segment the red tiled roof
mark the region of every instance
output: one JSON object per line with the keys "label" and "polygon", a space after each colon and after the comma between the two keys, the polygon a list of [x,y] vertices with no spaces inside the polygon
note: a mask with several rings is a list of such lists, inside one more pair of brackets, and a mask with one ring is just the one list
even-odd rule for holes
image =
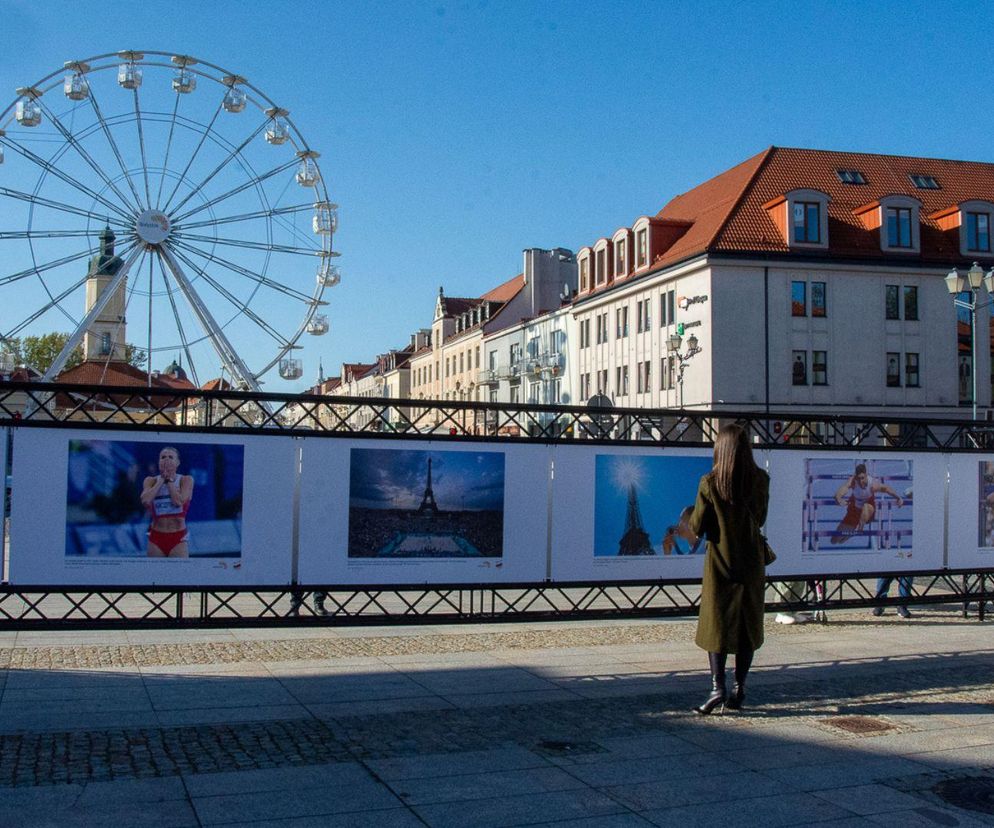
{"label": "red tiled roof", "polygon": [[[942,231],[933,214],[970,199],[994,200],[994,163],[772,147],[765,154],[765,162],[753,180],[744,187],[736,205],[714,241],[711,249],[786,252],[790,249],[763,204],[793,189],[808,188],[822,191],[831,198],[828,208],[830,253],[834,255],[876,258],[888,255],[881,249],[879,231],[866,229],[854,211],[889,195],[908,195],[921,202],[921,260],[949,262],[960,259],[958,231]],[[866,185],[842,184],[837,174],[838,169],[857,170],[864,175]],[[910,173],[935,177],[941,189],[918,189],[909,178]]]}
{"label": "red tiled roof", "polygon": [[443,296],[444,308],[444,315],[449,317],[459,315],[478,305],[480,300],[469,298]]}
{"label": "red tiled roof", "polygon": [[179,380],[167,375],[153,373],[150,378],[148,373],[125,362],[115,361],[110,362],[87,360],[74,367],[61,372],[55,380],[60,383],[89,385],[127,386],[169,388],[194,388],[193,384],[185,380]]}
{"label": "red tiled roof", "polygon": [[481,300],[495,301],[505,303],[515,296],[524,286],[524,274],[522,273],[497,286],[482,296]]}
{"label": "red tiled roof", "polygon": [[[675,233],[675,240],[641,275],[707,252],[775,253],[788,254],[792,252],[768,208],[794,189],[816,189],[828,195],[829,255],[844,257],[877,258],[895,255],[881,250],[879,230],[867,230],[856,212],[889,195],[911,196],[921,202],[921,254],[906,257],[910,260],[947,263],[961,259],[958,231],[942,231],[938,221],[956,205],[972,199],[994,201],[994,163],[803,149],[771,147],[671,200],[651,221],[689,225],[685,231]],[[841,169],[860,171],[867,182],[861,185],[843,184],[836,172]],[[911,174],[933,176],[941,189],[918,189],[909,178]],[[817,250],[792,251],[799,256],[819,255]],[[595,293],[611,286],[611,282],[595,288]]]}
{"label": "red tiled roof", "polygon": [[201,390],[205,390],[209,391],[216,390],[221,390],[223,391],[232,390],[233,386],[226,380],[222,378],[216,378],[208,381],[201,386]]}

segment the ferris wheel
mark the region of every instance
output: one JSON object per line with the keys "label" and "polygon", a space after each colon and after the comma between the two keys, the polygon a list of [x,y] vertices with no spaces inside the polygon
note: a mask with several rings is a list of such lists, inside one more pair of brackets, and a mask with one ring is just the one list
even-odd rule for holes
{"label": "ferris wheel", "polygon": [[263,376],[276,367],[283,380],[297,380],[304,370],[297,352],[305,336],[325,334],[329,328],[323,292],[341,281],[331,242],[339,221],[318,164],[319,153],[306,142],[287,112],[242,76],[194,57],[163,52],[123,51],[70,62],[33,84],[16,89],[16,99],[0,115],[0,352],[23,337],[53,332],[68,333],[65,345],[43,377],[53,380],[82,347],[86,360],[106,365],[136,359],[148,369],[176,359],[195,386],[226,372],[233,386],[259,391]]}

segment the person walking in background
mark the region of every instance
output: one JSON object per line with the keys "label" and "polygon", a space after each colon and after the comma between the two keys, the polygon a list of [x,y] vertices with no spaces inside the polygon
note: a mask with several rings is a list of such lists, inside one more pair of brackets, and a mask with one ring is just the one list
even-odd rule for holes
{"label": "person walking in background", "polygon": [[[707,539],[699,618],[695,640],[696,645],[707,651],[713,690],[704,703],[695,709],[700,715],[708,715],[718,706],[740,709],[745,698],[745,683],[755,652],[764,642],[763,630],[766,545],[760,530],[766,519],[769,496],[769,476],[756,466],[745,430],[737,425],[727,425],[721,429],[715,442],[712,470],[700,480],[695,506],[688,522],[692,532]],[[730,698],[726,688],[725,670],[728,652],[735,654],[735,685]]]}
{"label": "person walking in background", "polygon": [[[907,599],[912,595],[913,577],[898,577],[898,593],[900,598]],[[878,579],[875,596],[877,598],[886,598],[894,578],[893,577],[886,577]],[[897,613],[901,618],[908,619],[912,616],[908,609],[905,601],[900,604],[897,608]],[[884,609],[881,605],[872,609],[872,616],[879,617],[883,615]]]}

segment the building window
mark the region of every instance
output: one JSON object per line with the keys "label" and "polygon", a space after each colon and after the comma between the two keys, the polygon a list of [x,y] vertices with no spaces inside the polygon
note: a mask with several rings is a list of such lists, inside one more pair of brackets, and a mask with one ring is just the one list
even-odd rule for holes
{"label": "building window", "polygon": [[886,383],[887,387],[901,387],[900,364],[900,354],[895,352],[888,352],[886,356],[887,362],[887,368]]}
{"label": "building window", "polygon": [[651,310],[651,303],[649,299],[640,300],[636,303],[637,313],[637,331],[640,333],[650,330],[651,322],[650,316]]}
{"label": "building window", "polygon": [[807,373],[807,351],[793,351],[792,374],[792,384],[795,386],[803,386],[808,384]]}
{"label": "building window", "polygon": [[811,282],[811,317],[823,318],[827,316],[826,282]]}
{"label": "building window", "polygon": [[941,189],[939,184],[933,176],[918,174],[909,174],[909,178],[915,186],[920,189]]}
{"label": "building window", "polygon": [[615,245],[615,277],[618,278],[625,275],[625,254],[626,244],[625,239],[620,239]]}
{"label": "building window", "polygon": [[540,395],[541,386],[539,382],[530,382],[528,389],[528,404],[537,404],[541,402]]}
{"label": "building window", "polygon": [[629,392],[629,370],[627,365],[621,367],[621,377],[622,383],[621,387],[622,389],[621,393],[626,396]]}
{"label": "building window", "polygon": [[590,395],[589,391],[590,389],[590,377],[589,373],[581,374],[580,381],[580,395],[581,401],[588,399]]}
{"label": "building window", "polygon": [[510,347],[510,359],[512,366],[517,364],[521,361],[522,347],[520,343],[512,343]]}
{"label": "building window", "polygon": [[919,387],[919,353],[905,353],[905,387]]}
{"label": "building window", "polygon": [[648,262],[647,247],[647,228],[640,229],[636,236],[637,261],[636,266],[640,268],[645,266]]}
{"label": "building window", "polygon": [[102,355],[111,355],[111,335],[108,331],[101,334],[99,354]]}
{"label": "building window", "polygon": [[912,248],[911,223],[912,209],[902,207],[893,207],[887,209],[887,224],[888,246],[894,248]]}
{"label": "building window", "polygon": [[461,352],[459,355],[459,373],[463,373],[465,369],[465,364],[464,359],[465,353]]}
{"label": "building window", "polygon": [[529,358],[534,359],[538,357],[539,353],[539,336],[533,336],[529,338],[527,345],[527,351]]}
{"label": "building window", "polygon": [[602,338],[601,343],[608,343],[608,334],[609,330],[608,325],[608,314],[605,310],[605,312],[601,314],[601,318]]}
{"label": "building window", "polygon": [[480,348],[478,345],[475,350],[475,354],[474,361],[475,365],[474,367],[478,369],[480,366]]}
{"label": "building window", "polygon": [[510,401],[512,404],[516,404],[520,402],[520,387],[518,384],[510,385]]}
{"label": "building window", "polygon": [[802,281],[792,281],[791,286],[791,308],[792,316],[797,317],[803,317],[807,315],[806,302],[806,282]]}
{"label": "building window", "polygon": [[598,285],[603,284],[606,280],[606,251],[602,249],[596,252],[595,280]]}
{"label": "building window", "polygon": [[491,388],[489,392],[489,400],[491,404],[496,404],[498,401],[498,390],[495,388]]}
{"label": "building window", "polygon": [[794,203],[794,242],[820,244],[820,213],[821,205],[817,202],[805,202],[799,201]]}
{"label": "building window", "polygon": [[862,173],[856,170],[840,169],[837,171],[837,175],[840,181],[845,184],[862,185],[866,184],[866,180]]}
{"label": "building window", "polygon": [[990,233],[990,215],[986,213],[969,212],[966,216],[967,249],[974,252],[991,252]]}
{"label": "building window", "polygon": [[660,390],[666,390],[667,386],[666,357],[660,358],[660,370],[659,374],[660,378]]}
{"label": "building window", "polygon": [[828,385],[827,374],[827,351],[812,351],[812,385]]}
{"label": "building window", "polygon": [[644,375],[641,382],[642,392],[647,393],[651,391],[651,360],[647,360],[642,363],[642,374]]}
{"label": "building window", "polygon": [[675,322],[675,291],[671,290],[662,292],[660,298],[660,324],[662,328]]}
{"label": "building window", "polygon": [[885,285],[885,315],[887,320],[900,320],[899,295],[899,286],[895,285]]}
{"label": "building window", "polygon": [[550,397],[548,400],[549,404],[559,404],[561,397],[561,380],[556,378],[549,387]]}
{"label": "building window", "polygon": [[608,369],[604,369],[597,372],[597,394],[606,394],[608,390]]}
{"label": "building window", "polygon": [[627,337],[629,332],[628,325],[628,307],[624,305],[624,307],[616,309],[616,338],[620,338]]}
{"label": "building window", "polygon": [[669,356],[667,359],[667,382],[669,389],[675,387],[676,379],[676,360],[674,356]]}
{"label": "building window", "polygon": [[918,290],[917,286],[904,286],[904,319],[907,321],[914,321],[918,320]]}
{"label": "building window", "polygon": [[588,256],[580,260],[580,289],[585,291],[590,287],[589,268],[590,261]]}

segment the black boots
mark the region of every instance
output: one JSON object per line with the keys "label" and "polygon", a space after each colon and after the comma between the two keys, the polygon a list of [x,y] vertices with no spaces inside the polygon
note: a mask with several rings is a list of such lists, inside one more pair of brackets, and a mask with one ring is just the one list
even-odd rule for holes
{"label": "black boots", "polygon": [[736,654],[735,665],[735,683],[732,692],[725,705],[728,709],[735,710],[741,709],[745,696],[745,683],[753,658],[753,651],[749,650],[742,650]]}
{"label": "black boots", "polygon": [[712,691],[704,703],[694,709],[699,715],[709,715],[720,704],[723,712],[727,696],[725,677],[725,670],[727,654],[709,652],[708,656],[712,682]]}

